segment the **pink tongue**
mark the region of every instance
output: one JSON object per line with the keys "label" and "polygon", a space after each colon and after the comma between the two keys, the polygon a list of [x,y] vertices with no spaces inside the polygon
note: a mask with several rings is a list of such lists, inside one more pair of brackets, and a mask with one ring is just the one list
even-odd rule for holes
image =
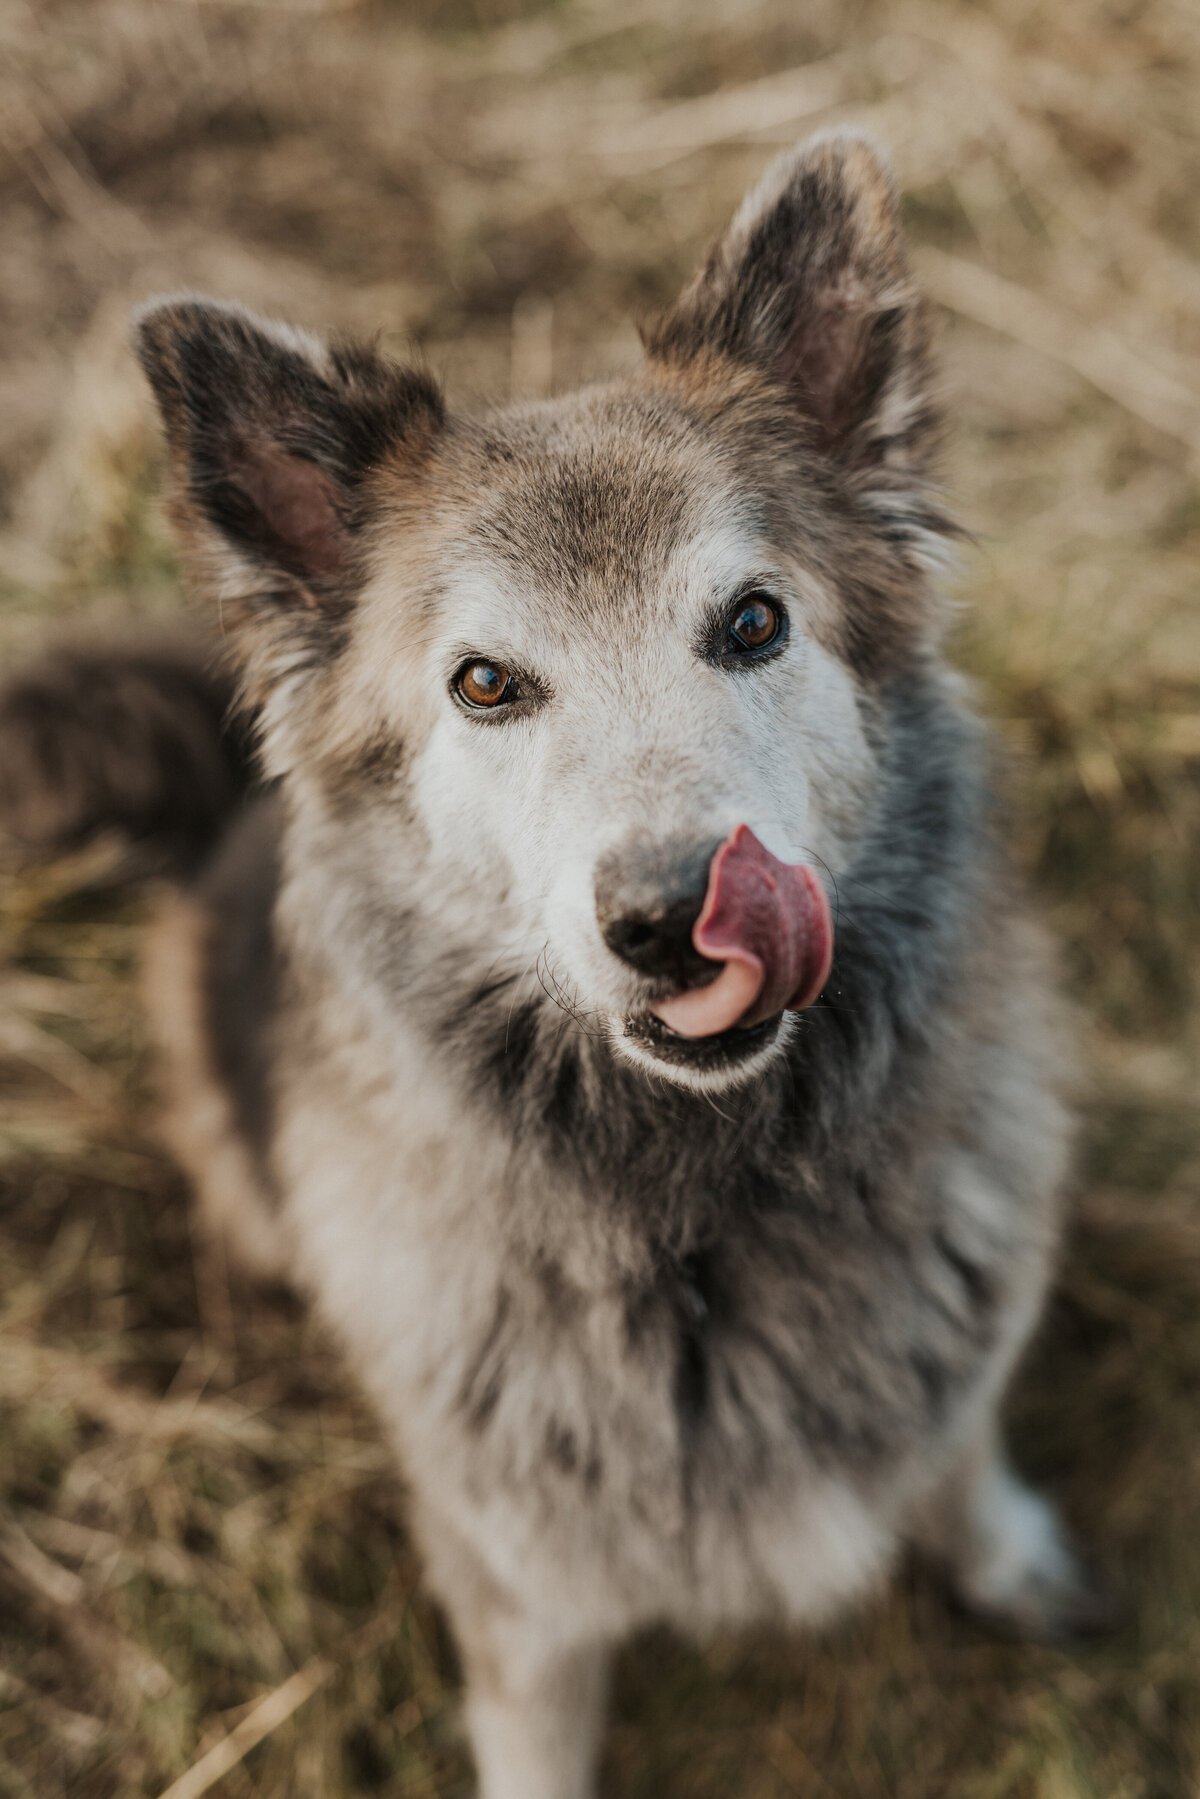
{"label": "pink tongue", "polygon": [[828,900],[813,871],[806,865],[787,865],[772,856],[746,825],[738,825],[720,847],[711,863],[705,902],[691,936],[700,955],[725,964],[714,983],[653,1003],[651,1011],[678,1034],[691,1038],[714,1035],[736,1025],[747,1028],[783,1010],[799,1010],[814,1002],[826,982],[832,958],[833,934]]}

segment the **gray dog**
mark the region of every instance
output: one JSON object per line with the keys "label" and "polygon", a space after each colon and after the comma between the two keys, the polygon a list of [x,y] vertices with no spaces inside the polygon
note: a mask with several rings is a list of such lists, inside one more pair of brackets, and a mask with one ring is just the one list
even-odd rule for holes
{"label": "gray dog", "polygon": [[868,141],[836,135],[806,142],[770,167],[673,309],[647,333],[645,365],[631,380],[465,419],[449,416],[433,381],[359,345],[321,341],[201,299],[168,300],[141,314],[136,341],[165,423],[180,540],[231,649],[255,752],[225,727],[227,683],[184,648],[67,653],[11,684],[0,710],[1,805],[13,831],[46,844],[116,821],[136,836],[168,833],[194,866],[151,941],[147,986],[168,1097],[168,1130],[213,1228],[251,1268],[290,1278],[312,1295],[373,1397],[411,1487],[413,1525],[465,1659],[470,1726],[485,1799],[582,1799],[590,1790],[611,1648],[653,1620],[700,1632],[763,1618],[820,1621],[873,1588],[907,1542],[938,1556],[970,1606],[1034,1633],[1088,1627],[1099,1610],[1048,1506],[1012,1477],[998,1440],[997,1409],[1054,1267],[1067,1133],[1047,963],[998,839],[987,737],[943,655],[937,573],[953,530],[937,503],[926,318],[904,260],[891,177]]}

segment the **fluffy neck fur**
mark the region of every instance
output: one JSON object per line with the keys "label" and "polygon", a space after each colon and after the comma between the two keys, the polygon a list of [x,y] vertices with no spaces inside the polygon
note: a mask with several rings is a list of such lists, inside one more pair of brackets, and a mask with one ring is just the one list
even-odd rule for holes
{"label": "fluffy neck fur", "polygon": [[473,986],[463,977],[472,960],[450,945],[432,966],[409,953],[412,921],[378,890],[363,899],[363,864],[343,883],[337,853],[328,856],[318,939],[305,926],[317,909],[297,834],[286,840],[285,929],[301,955],[321,957],[343,996],[372,1011],[375,1031],[389,1027],[379,1001],[416,1024],[444,1065],[511,1145],[512,1201],[528,1191],[573,1190],[599,1228],[634,1238],[651,1263],[690,1256],[718,1239],[731,1218],[799,1206],[821,1211],[844,1186],[868,1205],[873,1170],[912,1164],[935,1119],[961,1108],[964,1075],[934,1056],[947,1012],[957,1010],[973,977],[967,953],[995,875],[984,734],[943,672],[932,662],[896,678],[884,697],[880,788],[872,822],[850,871],[837,880],[835,962],[826,993],[800,1020],[786,1051],[761,1077],[714,1099],[655,1081],[624,1061],[605,1038],[541,993],[527,999],[516,976],[502,974]]}

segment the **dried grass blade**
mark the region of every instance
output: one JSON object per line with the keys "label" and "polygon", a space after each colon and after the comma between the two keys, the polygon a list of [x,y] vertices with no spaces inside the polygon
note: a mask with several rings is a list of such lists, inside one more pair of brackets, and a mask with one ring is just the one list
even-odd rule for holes
{"label": "dried grass blade", "polygon": [[91,1752],[104,1738],[106,1726],[100,1719],[71,1709],[31,1686],[10,1670],[0,1669],[0,1702],[23,1703],[71,1754],[77,1757]]}
{"label": "dried grass blade", "polygon": [[236,1727],[160,1795],[160,1799],[198,1799],[234,1768],[259,1743],[272,1733],[337,1673],[336,1665],[318,1656],[311,1660],[259,1703]]}
{"label": "dried grass blade", "polygon": [[1038,294],[965,259],[927,245],[915,258],[920,275],[931,296],[945,308],[1010,337],[1064,365],[1134,416],[1184,445],[1192,457],[1200,460],[1200,393],[1148,362],[1112,331],[1090,325]]}
{"label": "dried grass blade", "polygon": [[849,76],[848,59],[835,54],[820,61],[677,103],[636,120],[623,119],[601,135],[594,152],[604,160],[632,160],[643,171],[653,171],[666,163],[717,144],[744,137],[754,138],[785,126],[795,127],[813,115],[841,104],[846,98]]}
{"label": "dried grass blade", "polygon": [[130,1640],[90,1609],[86,1584],[80,1577],[44,1553],[13,1520],[0,1519],[0,1556],[22,1588],[48,1616],[74,1648],[90,1665],[116,1672],[118,1680],[142,1701],[162,1698],[177,1685],[167,1669],[138,1644]]}
{"label": "dried grass blade", "polygon": [[398,1627],[398,1620],[385,1609],[342,1643],[338,1663],[319,1656],[311,1658],[300,1670],[254,1706],[233,1730],[215,1744],[196,1763],[159,1795],[159,1799],[198,1799],[228,1773],[255,1747],[284,1723],[348,1663],[378,1648]]}

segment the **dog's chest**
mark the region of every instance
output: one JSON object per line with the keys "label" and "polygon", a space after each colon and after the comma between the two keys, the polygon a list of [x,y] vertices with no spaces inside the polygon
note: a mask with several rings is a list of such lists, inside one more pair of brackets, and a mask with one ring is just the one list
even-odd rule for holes
{"label": "dog's chest", "polygon": [[576,1585],[589,1578],[627,1607],[669,1611],[699,1581],[720,1616],[738,1615],[758,1579],[778,1585],[771,1533],[815,1506],[819,1518],[851,1517],[944,1430],[992,1349],[993,1275],[965,1277],[938,1254],[928,1220],[897,1238],[848,1202],[812,1212],[783,1198],[736,1216],[698,1254],[638,1256],[611,1223],[605,1194],[514,1182],[510,1147],[466,1126],[464,1114],[429,1091],[422,1106],[331,1099],[331,1087],[293,1107],[284,1133],[289,1207],[301,1266],[419,1482],[489,1554],[516,1570],[530,1551]]}
{"label": "dog's chest", "polygon": [[436,1367],[429,1363],[416,1417],[399,1426],[404,1453],[503,1575],[538,1561],[571,1593],[594,1591],[594,1603],[623,1607],[622,1619],[668,1615],[680,1623],[733,1620],[773,1608],[809,1612],[823,1580],[841,1597],[886,1555],[899,1490],[936,1441],[978,1376],[986,1345],[932,1329],[914,1294],[871,1311],[849,1274],[781,1266],[777,1246],[755,1253],[743,1243],[719,1266],[719,1252],[684,1261],[646,1288],[581,1294],[545,1269],[505,1268]]}

